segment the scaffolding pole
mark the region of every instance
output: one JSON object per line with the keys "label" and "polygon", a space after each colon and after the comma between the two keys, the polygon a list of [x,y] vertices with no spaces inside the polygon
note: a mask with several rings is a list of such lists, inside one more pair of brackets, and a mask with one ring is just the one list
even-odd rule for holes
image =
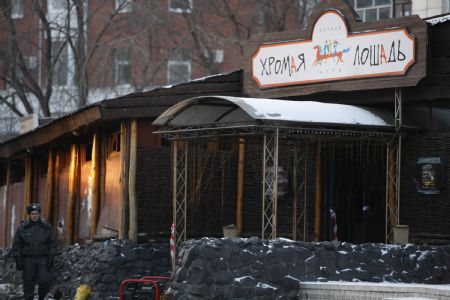
{"label": "scaffolding pole", "polygon": [[188,141],[173,140],[172,144],[173,150],[173,224],[175,224],[175,243],[176,249],[182,242],[186,241],[186,230],[187,208],[187,163]]}
{"label": "scaffolding pole", "polygon": [[293,212],[293,240],[300,240],[307,241],[306,232],[306,172],[307,168],[306,163],[306,158],[308,146],[308,141],[305,139],[304,150],[300,153],[298,145],[293,149],[294,153],[293,179],[294,183]]}
{"label": "scaffolding pole", "polygon": [[400,88],[395,88],[395,123],[396,135],[387,145],[387,155],[386,160],[387,164],[386,169],[386,220],[385,243],[394,243],[394,227],[400,223],[400,196],[401,162],[402,142],[402,138],[400,131],[402,124],[402,92]]}
{"label": "scaffolding pole", "polygon": [[277,236],[277,194],[278,172],[278,154],[279,132],[278,127],[275,131],[267,133],[264,136],[263,165],[263,172],[262,219],[262,239],[275,239]]}

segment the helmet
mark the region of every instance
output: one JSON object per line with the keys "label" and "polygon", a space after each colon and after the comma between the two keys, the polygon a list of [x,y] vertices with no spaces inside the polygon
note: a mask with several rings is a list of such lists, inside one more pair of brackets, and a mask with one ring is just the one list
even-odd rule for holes
{"label": "helmet", "polygon": [[39,211],[37,212],[41,213],[41,205],[38,203],[30,203],[27,207],[27,213],[29,214],[33,211]]}

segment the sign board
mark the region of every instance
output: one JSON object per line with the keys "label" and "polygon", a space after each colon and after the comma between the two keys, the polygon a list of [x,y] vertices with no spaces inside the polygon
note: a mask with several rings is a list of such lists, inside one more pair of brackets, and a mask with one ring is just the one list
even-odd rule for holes
{"label": "sign board", "polygon": [[443,164],[440,157],[422,157],[417,159],[418,171],[418,176],[417,176],[419,180],[415,179],[416,184],[417,188],[417,192],[424,194],[439,194],[441,187],[443,181],[444,183],[443,177],[444,173],[443,168]]}
{"label": "sign board", "polygon": [[[398,24],[393,23],[395,19],[369,23],[357,23],[351,9],[344,1],[325,1],[316,9],[315,16],[311,16],[309,29],[292,33],[275,33],[257,37],[250,41],[246,49],[247,63],[245,68],[245,93],[250,96],[263,96],[274,97],[298,95],[327,90],[356,90],[377,88],[376,79],[386,82],[386,77],[395,77],[400,80],[393,79],[382,87],[397,87],[414,85],[426,74],[426,38],[426,24],[416,16],[398,19]],[[356,80],[365,84],[360,84],[348,83]],[[322,83],[327,83],[326,87],[320,88]],[[306,86],[315,88],[301,89]],[[413,67],[417,69],[411,73]],[[272,90],[277,91],[277,96]]]}

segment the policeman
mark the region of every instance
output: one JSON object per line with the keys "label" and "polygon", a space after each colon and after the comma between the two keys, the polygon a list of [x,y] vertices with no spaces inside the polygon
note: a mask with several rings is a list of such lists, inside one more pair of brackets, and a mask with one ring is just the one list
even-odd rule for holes
{"label": "policeman", "polygon": [[34,286],[37,281],[39,287],[38,291],[39,295],[39,300],[43,300],[50,288],[51,281],[50,270],[53,264],[54,257],[56,253],[56,243],[52,235],[51,225],[45,220],[40,217],[41,207],[39,203],[32,203],[26,207],[29,219],[20,225],[15,234],[12,249],[12,254],[16,261],[16,266],[17,270],[23,270],[23,287],[25,300],[32,300],[34,297]]}

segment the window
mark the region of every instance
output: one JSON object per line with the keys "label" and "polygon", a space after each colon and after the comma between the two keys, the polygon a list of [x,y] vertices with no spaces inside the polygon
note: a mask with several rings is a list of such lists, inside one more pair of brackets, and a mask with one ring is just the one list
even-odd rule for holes
{"label": "window", "polygon": [[55,61],[53,69],[53,85],[58,86],[63,86],[68,84],[68,58],[67,47],[64,41],[60,41],[54,40],[52,43],[52,53],[53,61]]}
{"label": "window", "polygon": [[2,186],[6,185],[7,181],[7,169],[8,169],[7,165],[7,161],[5,160],[1,160],[0,163],[0,186]]}
{"label": "window", "polygon": [[393,15],[396,17],[407,16],[411,15],[412,7],[411,0],[393,0],[393,11],[394,11]]}
{"label": "window", "polygon": [[43,177],[47,174],[48,170],[48,157],[40,157],[40,158],[38,162],[39,173],[40,177]]}
{"label": "window", "polygon": [[169,10],[170,12],[179,13],[191,13],[192,11],[192,0],[169,0]]}
{"label": "window", "polygon": [[130,83],[131,72],[130,49],[128,48],[117,48],[115,54],[115,83],[119,85],[123,84],[127,84]]}
{"label": "window", "polygon": [[353,6],[355,10],[363,21],[373,21],[383,19],[391,18],[392,14],[392,0],[349,0],[348,2]]}
{"label": "window", "polygon": [[11,0],[11,18],[14,19],[18,19],[23,18],[23,8],[24,10],[23,4],[23,0]]}
{"label": "window", "polygon": [[14,159],[11,164],[11,173],[10,178],[12,183],[17,183],[22,182],[24,181],[25,173],[25,162],[23,158],[17,158],[19,159]]}
{"label": "window", "polygon": [[67,2],[62,0],[48,0],[48,9],[51,10],[64,10],[66,8]]}
{"label": "window", "polygon": [[91,143],[89,143],[84,145],[84,160],[85,162],[92,161],[92,156],[93,144]]}
{"label": "window", "polygon": [[128,13],[132,11],[132,0],[115,0],[115,8],[118,13]]}
{"label": "window", "polygon": [[169,61],[168,64],[168,84],[176,84],[189,81],[191,76],[191,62],[189,61]]}
{"label": "window", "polygon": [[215,49],[211,50],[205,49],[204,53],[205,57],[210,58],[212,63],[216,63],[219,64],[223,62],[224,56],[224,51],[220,49]]}

